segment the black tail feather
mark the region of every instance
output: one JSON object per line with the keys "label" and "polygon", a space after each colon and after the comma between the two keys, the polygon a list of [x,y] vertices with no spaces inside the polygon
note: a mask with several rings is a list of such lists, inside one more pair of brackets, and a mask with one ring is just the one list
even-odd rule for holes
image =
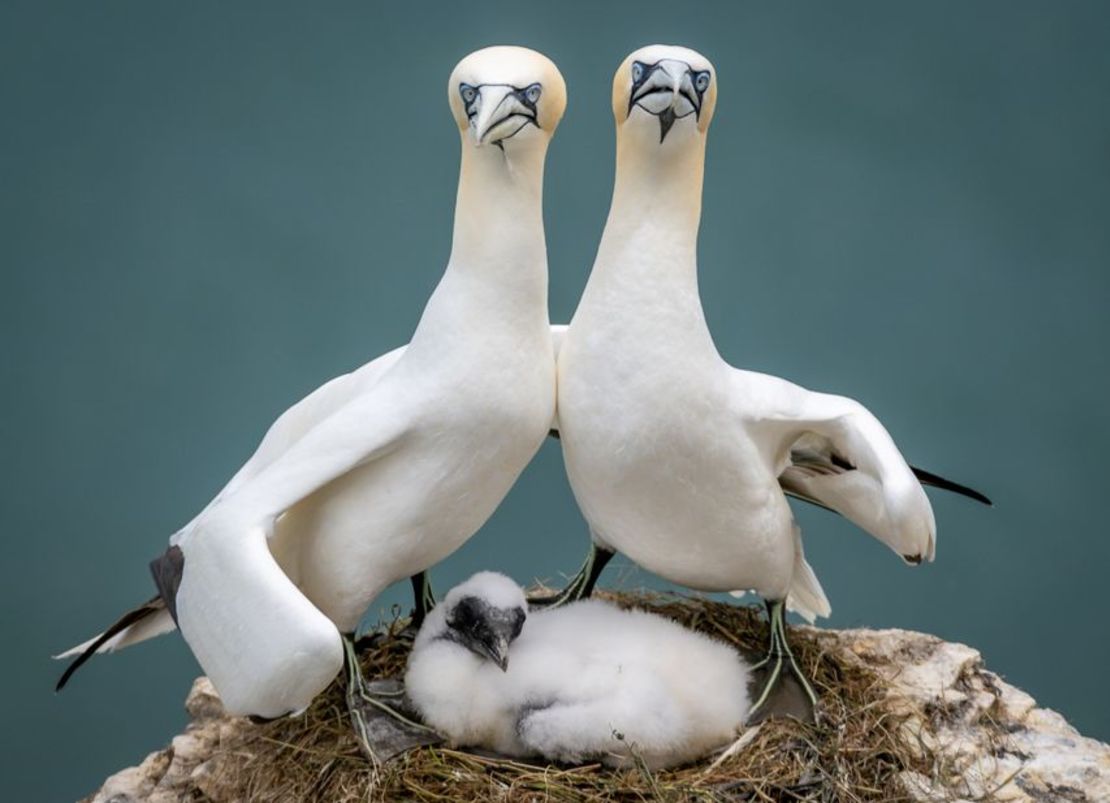
{"label": "black tail feather", "polygon": [[112,625],[87,648],[69,664],[56,684],[55,691],[60,691],[66,684],[72,675],[110,639],[128,627],[149,617],[166,608],[161,596],[156,596],[142,605],[126,613]]}
{"label": "black tail feather", "polygon": [[912,471],[922,484],[935,487],[964,496],[989,506],[993,506],[992,501],[985,495],[971,488],[949,480],[915,466],[911,466]]}

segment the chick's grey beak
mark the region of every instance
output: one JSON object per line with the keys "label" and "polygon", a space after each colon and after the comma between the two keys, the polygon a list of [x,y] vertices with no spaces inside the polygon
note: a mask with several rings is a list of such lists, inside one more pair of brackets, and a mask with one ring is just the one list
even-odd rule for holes
{"label": "chick's grey beak", "polygon": [[489,643],[485,645],[487,655],[503,672],[507,672],[509,661],[509,641],[506,637],[499,635]]}
{"label": "chick's grey beak", "polygon": [[507,671],[509,662],[509,648],[514,638],[519,631],[513,619],[495,612],[490,615],[485,628],[479,637],[481,650],[483,654],[503,671]]}

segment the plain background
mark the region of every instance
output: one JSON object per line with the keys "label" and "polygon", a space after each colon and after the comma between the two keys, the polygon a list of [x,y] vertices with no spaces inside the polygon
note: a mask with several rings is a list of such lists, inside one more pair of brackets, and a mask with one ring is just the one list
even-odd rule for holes
{"label": "plain background", "polygon": [[[934,492],[939,531],[938,562],[915,570],[849,524],[817,510],[801,511],[808,553],[835,608],[829,626],[907,627],[976,645],[992,667],[1094,736],[1110,738],[1106,581],[1110,552],[1105,516],[1110,324],[1110,6],[1100,3],[635,3],[2,3],[0,7],[0,330],[3,336],[2,582],[4,783],[8,799],[71,800],[165,743],[185,722],[181,704],[197,666],[176,635],[94,662],[58,697],[50,654],[90,635],[152,591],[146,564],[248,456],[274,416],[322,382],[406,341],[447,258],[458,154],[457,134],[446,107],[445,81],[456,60],[480,46],[515,42],[541,49],[563,68],[571,104],[549,155],[546,199],[553,321],[569,319],[587,275],[609,202],[613,153],[611,73],[630,50],[656,40],[693,46],[715,61],[721,90],[710,139],[700,255],[701,294],[721,352],[734,363],[861,399],[884,421],[910,460],[990,493],[995,509]],[[557,443],[548,443],[487,527],[433,573],[440,590],[481,567],[506,570],[522,581],[574,572],[587,540],[565,480]],[[655,580],[620,563],[602,583],[651,584]],[[381,598],[372,614],[407,601],[407,587]]]}

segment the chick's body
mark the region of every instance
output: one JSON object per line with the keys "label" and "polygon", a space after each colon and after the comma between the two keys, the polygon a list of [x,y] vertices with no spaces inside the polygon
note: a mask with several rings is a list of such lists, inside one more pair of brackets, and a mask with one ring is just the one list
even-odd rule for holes
{"label": "chick's body", "polygon": [[620,609],[604,601],[586,600],[560,609],[530,614],[520,636],[512,644],[507,672],[455,643],[428,623],[417,639],[406,678],[408,693],[429,724],[460,746],[481,746],[509,756],[538,756],[569,763],[596,759],[615,766],[627,762],[634,751],[654,768],[687,762],[731,740],[744,722],[749,706],[747,692],[748,668],[732,648],[652,613]]}

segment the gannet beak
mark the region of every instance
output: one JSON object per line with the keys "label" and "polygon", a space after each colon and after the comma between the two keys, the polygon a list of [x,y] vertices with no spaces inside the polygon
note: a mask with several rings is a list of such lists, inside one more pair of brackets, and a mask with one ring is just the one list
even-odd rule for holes
{"label": "gannet beak", "polygon": [[664,63],[663,68],[666,73],[667,77],[671,79],[672,103],[672,108],[677,104],[684,79],[688,76],[688,69],[677,70],[670,64]]}
{"label": "gannet beak", "polygon": [[669,64],[663,63],[662,70],[671,81],[671,104],[659,114],[661,130],[660,135],[660,144],[664,141],[677,118],[676,107],[681,97],[680,92],[683,80],[683,75]]}
{"label": "gannet beak", "polygon": [[510,638],[505,634],[491,630],[487,630],[476,638],[469,646],[471,650],[495,663],[503,672],[507,671],[509,660],[509,652]]}
{"label": "gannet beak", "polygon": [[464,597],[455,604],[454,611],[449,613],[448,628],[448,637],[479,657],[494,662],[503,672],[508,670],[510,644],[521,634],[526,616],[525,608],[519,607],[500,608],[492,606],[488,601],[474,597]]}
{"label": "gannet beak", "polygon": [[536,121],[535,107],[530,108],[520,97],[520,91],[511,86],[495,85],[487,85],[480,88],[480,105],[477,115],[471,120],[471,133],[475,145],[498,144],[502,140],[512,136],[525,126]]}
{"label": "gannet beak", "polygon": [[515,635],[512,621],[507,619],[493,618],[487,623],[486,628],[477,636],[478,646],[481,654],[497,665],[503,672],[507,671],[509,663],[509,651],[510,645]]}
{"label": "gannet beak", "polygon": [[676,120],[691,114],[699,115],[701,106],[701,97],[694,87],[689,65],[680,61],[665,59],[654,65],[645,79],[635,87],[630,96],[629,115],[636,105],[660,120],[660,144],[664,141]]}
{"label": "gannet beak", "polygon": [[509,661],[509,640],[501,635],[492,646],[490,652],[490,657],[500,668],[503,672],[507,672]]}

